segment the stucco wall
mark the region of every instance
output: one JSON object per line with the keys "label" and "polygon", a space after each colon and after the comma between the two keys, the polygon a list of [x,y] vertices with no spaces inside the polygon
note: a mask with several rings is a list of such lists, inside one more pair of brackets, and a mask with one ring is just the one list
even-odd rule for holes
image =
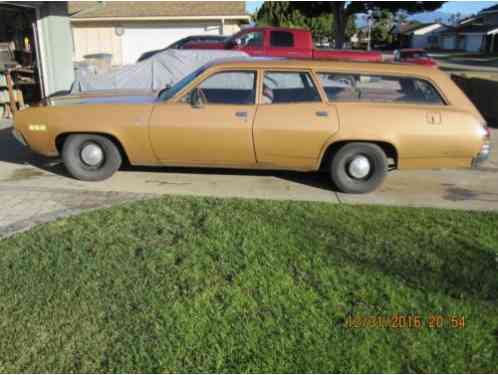
{"label": "stucco wall", "polygon": [[[122,37],[117,35],[115,31],[118,26],[123,28],[140,25],[146,27],[157,27],[157,25],[167,25],[166,27],[216,27],[221,28],[221,21],[212,20],[208,21],[198,20],[200,21],[167,21],[159,22],[155,21],[143,22],[120,22],[116,21],[82,22],[72,21],[72,37],[74,41],[73,61],[84,61],[84,55],[95,53],[111,53],[113,56],[112,65],[120,65],[123,63],[123,50]],[[223,35],[230,35],[240,31],[240,26],[238,21],[226,20],[223,26]],[[158,48],[162,48],[164,44],[160,44]]]}
{"label": "stucco wall", "polygon": [[223,30],[223,34],[228,36],[237,33],[241,28],[240,23],[236,21],[226,20],[224,24]]}
{"label": "stucco wall", "polygon": [[106,21],[106,23],[72,23],[72,30],[74,45],[73,57],[74,61],[80,61],[84,60],[84,55],[96,53],[111,53],[113,56],[112,65],[120,65],[122,61],[122,52],[121,37],[116,35],[115,28],[117,25]]}

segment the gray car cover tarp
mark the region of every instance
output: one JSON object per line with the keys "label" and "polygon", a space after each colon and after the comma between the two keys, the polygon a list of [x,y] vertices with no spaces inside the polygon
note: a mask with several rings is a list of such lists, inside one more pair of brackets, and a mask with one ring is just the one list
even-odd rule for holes
{"label": "gray car cover tarp", "polygon": [[88,91],[126,89],[152,90],[157,91],[174,84],[193,71],[208,63],[218,59],[245,58],[249,57],[246,53],[238,51],[210,50],[168,50],[157,54],[150,58],[137,64],[125,66],[122,68],[109,72],[101,74],[95,74],[82,70],[78,72],[77,78],[73,83],[71,89],[71,93],[76,93]]}

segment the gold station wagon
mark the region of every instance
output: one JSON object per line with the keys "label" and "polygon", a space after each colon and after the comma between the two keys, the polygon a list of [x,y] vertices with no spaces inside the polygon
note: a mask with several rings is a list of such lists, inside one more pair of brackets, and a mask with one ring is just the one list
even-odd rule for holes
{"label": "gold station wagon", "polygon": [[61,155],[67,169],[74,178],[93,181],[107,178],[117,171],[124,160],[133,165],[195,166],[308,171],[327,170],[335,187],[340,191],[348,193],[366,193],[378,188],[389,170],[421,168],[466,168],[477,165],[490,154],[489,133],[484,120],[476,108],[444,72],[415,65],[353,62],[244,59],[211,63],[195,71],[174,85],[155,95],[142,96],[131,92],[100,93],[49,99],[44,105],[17,112],[15,120],[15,136],[37,153],[49,156]]}

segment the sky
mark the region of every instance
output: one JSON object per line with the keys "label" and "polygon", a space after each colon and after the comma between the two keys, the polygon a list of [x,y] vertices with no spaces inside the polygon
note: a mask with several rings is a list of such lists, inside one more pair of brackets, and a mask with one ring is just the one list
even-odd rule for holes
{"label": "sky", "polygon": [[[498,1],[447,1],[438,11],[449,13],[455,13],[459,12],[463,14],[470,15],[478,12],[483,9],[493,5],[498,4]],[[246,7],[248,11],[252,13],[254,11],[264,2],[262,1],[246,1]]]}

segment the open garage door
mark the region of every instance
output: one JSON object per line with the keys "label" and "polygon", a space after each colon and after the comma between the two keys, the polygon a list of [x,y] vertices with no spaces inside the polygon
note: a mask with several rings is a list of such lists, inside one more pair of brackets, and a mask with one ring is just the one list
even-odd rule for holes
{"label": "open garage door", "polygon": [[129,25],[125,26],[124,33],[122,37],[123,64],[134,64],[141,55],[145,52],[164,48],[182,38],[192,35],[220,35],[220,26],[216,25],[208,26],[193,25],[183,26],[171,25],[171,23],[166,23],[152,26],[138,25]]}
{"label": "open garage door", "polygon": [[10,118],[17,110],[40,100],[42,93],[40,62],[39,55],[38,34],[36,24],[36,10],[29,6],[2,3],[0,5],[0,118]]}

